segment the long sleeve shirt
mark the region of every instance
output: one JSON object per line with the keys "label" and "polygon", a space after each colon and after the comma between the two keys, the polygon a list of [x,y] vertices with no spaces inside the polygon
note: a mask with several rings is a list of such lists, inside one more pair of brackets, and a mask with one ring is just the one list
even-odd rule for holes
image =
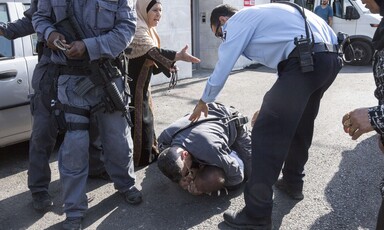
{"label": "long sleeve shirt", "polygon": [[[86,47],[90,61],[102,58],[115,58],[127,47],[132,40],[136,29],[136,14],[134,10],[132,1],[122,0],[117,1],[89,0],[72,0],[74,15],[81,30],[85,36],[82,40]],[[64,20],[67,16],[66,10],[67,6],[66,1],[50,0],[39,0],[37,12],[32,16],[32,22],[37,33],[42,35],[47,40],[50,34],[55,31],[60,32],[54,23]],[[54,51],[51,56],[54,63],[66,65],[66,58],[61,51]]]}
{"label": "long sleeve shirt", "polygon": [[0,30],[2,30],[3,34],[4,37],[11,40],[32,34],[35,32],[31,22],[31,18],[24,17],[22,18],[17,20],[6,24],[2,26],[0,26]]}
{"label": "long sleeve shirt", "polygon": [[[233,67],[241,54],[249,59],[277,70],[277,66],[282,60],[286,60],[291,52],[295,47],[294,40],[295,37],[305,36],[305,22],[300,12],[295,8],[286,4],[276,3],[272,4],[264,4],[242,9],[227,20],[222,28],[224,36],[224,41],[220,46],[218,52],[218,61],[213,72],[208,79],[204,92],[201,99],[205,102],[213,102],[223,87]],[[326,22],[312,12],[305,10],[305,14],[311,31],[314,37],[314,42],[323,42],[329,44],[337,44],[337,38],[331,27],[328,26]]]}

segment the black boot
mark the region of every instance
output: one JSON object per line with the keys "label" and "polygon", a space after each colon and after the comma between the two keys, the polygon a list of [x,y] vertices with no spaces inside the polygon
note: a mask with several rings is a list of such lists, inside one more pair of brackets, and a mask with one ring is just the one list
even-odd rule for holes
{"label": "black boot", "polygon": [[267,230],[271,230],[272,228],[272,224],[271,217],[252,218],[247,215],[244,210],[243,208],[242,210],[238,211],[227,211],[223,214],[224,220],[229,226],[240,229],[248,229]]}

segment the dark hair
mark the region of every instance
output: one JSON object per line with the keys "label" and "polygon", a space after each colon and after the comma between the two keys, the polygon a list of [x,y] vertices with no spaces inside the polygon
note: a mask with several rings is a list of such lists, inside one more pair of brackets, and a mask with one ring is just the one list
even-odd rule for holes
{"label": "dark hair", "polygon": [[172,181],[177,183],[181,180],[182,176],[181,170],[182,170],[183,165],[181,159],[179,161],[179,159],[181,155],[177,151],[179,147],[171,147],[167,148],[160,153],[157,160],[157,164],[160,171]]}
{"label": "dark hair", "polygon": [[234,15],[238,10],[235,8],[227,4],[222,4],[217,6],[212,10],[210,18],[210,26],[217,25],[219,21],[219,17],[222,16],[226,16],[230,17]]}

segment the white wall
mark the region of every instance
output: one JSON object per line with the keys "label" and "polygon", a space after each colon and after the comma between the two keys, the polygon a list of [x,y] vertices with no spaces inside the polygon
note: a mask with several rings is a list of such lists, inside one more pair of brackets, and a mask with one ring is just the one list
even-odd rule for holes
{"label": "white wall", "polygon": [[[163,12],[162,17],[158,26],[157,30],[161,40],[161,48],[179,51],[186,45],[191,46],[191,17],[190,0],[162,0]],[[188,78],[192,77],[192,65],[189,63],[179,61],[176,64],[180,69],[178,74],[179,78]],[[152,77],[151,84],[153,85],[166,82],[170,80],[161,73]]]}
{"label": "white wall", "polygon": [[[212,9],[216,6],[223,3],[233,5],[239,9],[243,8],[243,0],[176,0],[162,0],[163,12],[162,18],[157,28],[161,41],[161,48],[180,51],[187,43],[191,49],[192,41],[191,42],[192,31],[191,21],[192,17],[191,6],[191,1],[199,1],[199,12],[195,12],[195,14],[199,19],[200,38],[198,42],[200,43],[200,54],[199,58],[201,59],[200,68],[207,69],[213,69],[217,61],[217,50],[221,42],[221,40],[215,37],[210,28],[210,22],[209,20]],[[192,64],[180,61],[176,63],[180,70],[178,74],[180,79],[192,77]],[[152,76],[151,84],[154,85],[164,83],[170,81],[162,74]],[[239,69],[254,63],[241,56],[235,65],[234,69]],[[202,13],[206,13],[206,21],[204,24],[200,17]],[[193,52],[189,50],[191,54]]]}

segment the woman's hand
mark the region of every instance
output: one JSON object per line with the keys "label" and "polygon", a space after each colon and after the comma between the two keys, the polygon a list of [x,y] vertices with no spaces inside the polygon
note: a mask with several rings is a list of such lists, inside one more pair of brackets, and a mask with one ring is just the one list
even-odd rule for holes
{"label": "woman's hand", "polygon": [[200,62],[200,59],[199,59],[194,56],[193,56],[187,52],[188,48],[188,45],[186,45],[181,51],[176,53],[175,60],[173,61],[179,61],[179,60],[187,62],[198,63]]}
{"label": "woman's hand", "polygon": [[342,119],[343,128],[345,132],[349,134],[352,138],[352,140],[356,140],[357,139],[363,134],[374,130],[370,123],[368,116],[368,108],[360,108],[352,111],[344,115]]}

